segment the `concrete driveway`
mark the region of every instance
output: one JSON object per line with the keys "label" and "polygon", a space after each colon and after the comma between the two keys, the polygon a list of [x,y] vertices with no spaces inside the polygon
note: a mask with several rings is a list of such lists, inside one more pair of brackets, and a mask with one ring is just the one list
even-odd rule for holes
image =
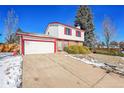
{"label": "concrete driveway", "polygon": [[71,88],[94,87],[124,87],[124,77],[113,73],[106,73],[105,70],[83,63],[81,63],[78,61],[64,55],[66,54],[62,53],[56,53],[58,54],[54,54],[36,55],[28,55],[24,57],[23,70],[23,87],[27,87],[40,88],[44,87],[47,88],[59,88],[57,87],[64,88]]}

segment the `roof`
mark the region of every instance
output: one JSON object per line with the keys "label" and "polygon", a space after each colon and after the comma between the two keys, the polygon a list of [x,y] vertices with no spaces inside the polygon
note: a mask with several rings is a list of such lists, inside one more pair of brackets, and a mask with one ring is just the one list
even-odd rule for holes
{"label": "roof", "polygon": [[44,38],[42,37],[47,38],[47,37],[52,38],[50,36],[43,34],[39,35],[41,34],[37,34],[27,33],[17,32],[16,35],[19,36],[28,36],[37,37],[41,38],[39,37]]}
{"label": "roof", "polygon": [[68,25],[58,22],[52,22],[48,24],[58,24],[71,28],[81,31],[85,31],[78,28]]}

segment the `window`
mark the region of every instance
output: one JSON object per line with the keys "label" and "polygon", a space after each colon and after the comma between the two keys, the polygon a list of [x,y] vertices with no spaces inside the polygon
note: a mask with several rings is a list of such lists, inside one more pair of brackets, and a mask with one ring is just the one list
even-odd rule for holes
{"label": "window", "polygon": [[76,31],[76,35],[77,37],[81,37],[81,32],[80,31]]}
{"label": "window", "polygon": [[66,35],[72,35],[72,30],[69,28],[65,28],[64,33]]}

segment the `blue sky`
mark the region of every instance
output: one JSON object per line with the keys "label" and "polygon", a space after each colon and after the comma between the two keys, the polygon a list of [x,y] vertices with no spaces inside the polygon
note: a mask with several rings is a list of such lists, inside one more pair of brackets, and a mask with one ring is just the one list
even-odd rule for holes
{"label": "blue sky", "polygon": [[[19,18],[19,22],[18,27],[20,27],[23,31],[27,32],[43,34],[46,28],[48,23],[53,22],[60,22],[65,24],[72,25],[73,27],[74,23],[75,17],[77,10],[79,6],[75,5],[71,6],[73,5],[64,6],[66,5],[60,6],[59,4],[58,6],[52,5],[50,6],[43,5],[39,6],[0,6],[0,33],[4,34],[1,36],[0,37],[0,42],[4,42],[4,35],[5,31],[4,26],[4,21],[7,15],[7,11],[11,9],[14,9]],[[123,23],[124,17],[124,6],[105,6],[97,5],[95,6],[89,6],[91,9],[94,17],[94,21],[93,19],[95,26],[95,32],[99,38],[99,39],[103,40],[103,32],[102,23],[105,15],[111,18],[114,25],[115,25],[116,29],[116,34],[113,40],[120,41],[124,41],[124,21]]]}

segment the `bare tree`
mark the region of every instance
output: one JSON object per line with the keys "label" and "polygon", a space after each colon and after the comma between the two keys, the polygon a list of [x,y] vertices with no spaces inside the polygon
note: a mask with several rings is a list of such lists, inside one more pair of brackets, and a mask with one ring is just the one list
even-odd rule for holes
{"label": "bare tree", "polygon": [[109,17],[105,17],[104,21],[103,22],[103,28],[104,32],[105,42],[107,46],[108,50],[109,49],[109,45],[113,36],[114,36],[115,30],[115,28],[113,24],[112,23],[112,22]]}
{"label": "bare tree", "polygon": [[18,17],[16,15],[14,10],[12,9],[8,11],[7,18],[5,19],[5,23],[6,37],[5,38],[7,43],[14,43],[15,40],[14,40],[16,28],[18,23]]}

